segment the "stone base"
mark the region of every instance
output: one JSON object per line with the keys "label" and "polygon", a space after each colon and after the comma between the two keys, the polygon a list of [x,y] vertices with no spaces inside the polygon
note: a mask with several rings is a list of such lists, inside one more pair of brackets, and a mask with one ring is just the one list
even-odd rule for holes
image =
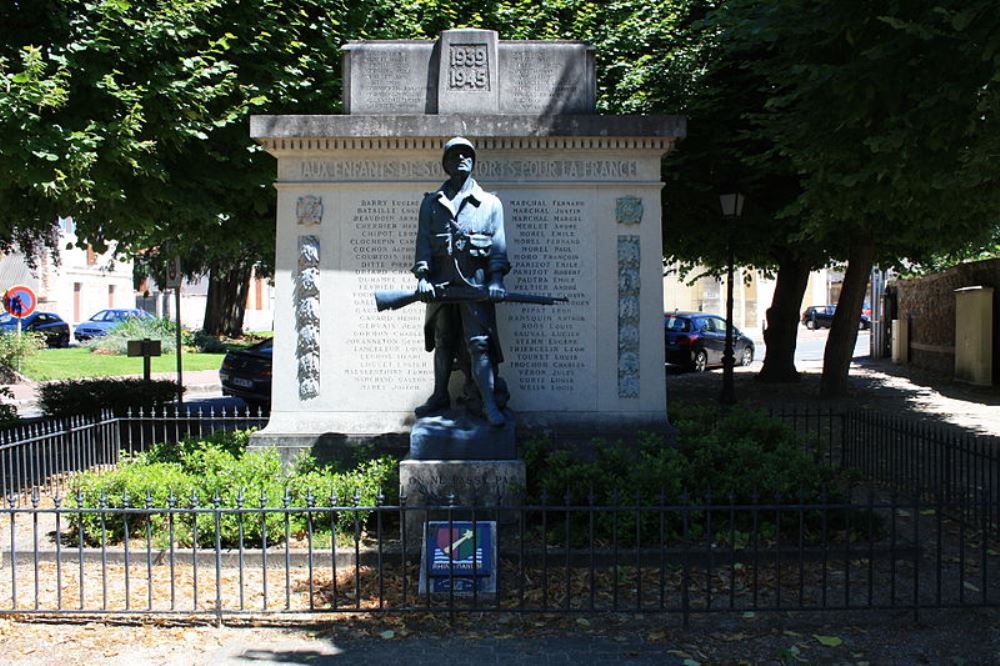
{"label": "stone base", "polygon": [[[449,496],[453,494],[455,506],[476,506],[476,520],[495,520],[501,523],[516,520],[516,515],[493,509],[518,506],[522,500],[526,483],[526,466],[523,460],[486,460],[464,461],[442,460],[413,460],[408,458],[399,464],[400,489],[408,507],[421,507],[431,505],[449,505]],[[406,510],[406,526],[408,547],[421,543],[423,523],[429,520],[448,520],[449,510]],[[450,512],[452,519],[470,520],[473,512],[456,509]]]}
{"label": "stone base", "polygon": [[502,428],[491,427],[485,420],[470,415],[465,409],[455,408],[439,414],[418,419],[410,432],[410,460],[504,460],[516,458],[515,425],[514,414],[509,410],[503,410],[507,421]]}

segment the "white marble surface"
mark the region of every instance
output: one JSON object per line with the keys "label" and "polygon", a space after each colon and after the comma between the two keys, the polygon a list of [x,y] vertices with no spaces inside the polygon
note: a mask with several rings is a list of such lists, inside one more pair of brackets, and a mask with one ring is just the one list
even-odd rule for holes
{"label": "white marble surface", "polygon": [[[522,423],[557,426],[576,423],[637,424],[665,421],[660,263],[659,167],[663,143],[646,150],[601,149],[595,140],[574,151],[555,141],[538,140],[533,151],[481,149],[477,179],[503,201],[513,269],[506,282],[509,290],[569,296],[571,302],[551,307],[508,303],[498,305],[498,318],[506,361],[500,369],[512,392],[511,406]],[[405,430],[412,421],[412,409],[430,394],[432,356],[423,350],[423,305],[418,303],[399,311],[375,312],[374,290],[413,288],[412,261],[418,209],[423,193],[440,185],[439,146],[431,141],[426,148],[406,151],[314,151],[306,156],[294,150],[279,154],[276,292],[290,295],[277,304],[273,412],[268,431],[280,433],[343,432],[372,434]],[[296,374],[294,304],[291,294],[299,244],[302,235],[315,235],[321,240],[321,391],[316,398],[300,400]],[[641,246],[640,389],[638,398],[618,397],[618,236],[639,235]],[[296,218],[296,201],[307,195],[322,197],[325,214],[320,225],[301,225]],[[616,222],[616,200],[624,196],[640,197],[645,210],[641,224],[625,226]]]}

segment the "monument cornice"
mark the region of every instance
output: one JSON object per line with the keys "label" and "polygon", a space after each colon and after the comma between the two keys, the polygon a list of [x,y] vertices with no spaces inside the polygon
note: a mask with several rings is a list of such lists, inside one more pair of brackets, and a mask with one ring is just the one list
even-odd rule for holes
{"label": "monument cornice", "polygon": [[282,138],[384,138],[450,137],[454,136],[503,138],[507,137],[654,138],[675,140],[686,136],[686,118],[682,116],[652,115],[578,115],[564,114],[548,116],[451,114],[444,115],[251,115],[250,133],[252,138],[259,140]]}

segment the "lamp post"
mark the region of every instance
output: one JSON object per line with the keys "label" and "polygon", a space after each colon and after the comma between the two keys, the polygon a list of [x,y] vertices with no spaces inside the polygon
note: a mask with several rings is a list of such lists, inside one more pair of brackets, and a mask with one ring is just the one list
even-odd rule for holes
{"label": "lamp post", "polygon": [[734,371],[735,359],[733,345],[733,305],[734,255],[734,235],[737,222],[741,214],[745,196],[738,192],[720,194],[720,200],[723,216],[726,220],[728,229],[727,297],[726,304],[726,331],[725,346],[723,358],[723,385],[720,402],[724,407],[736,404],[736,398],[734,380]]}

